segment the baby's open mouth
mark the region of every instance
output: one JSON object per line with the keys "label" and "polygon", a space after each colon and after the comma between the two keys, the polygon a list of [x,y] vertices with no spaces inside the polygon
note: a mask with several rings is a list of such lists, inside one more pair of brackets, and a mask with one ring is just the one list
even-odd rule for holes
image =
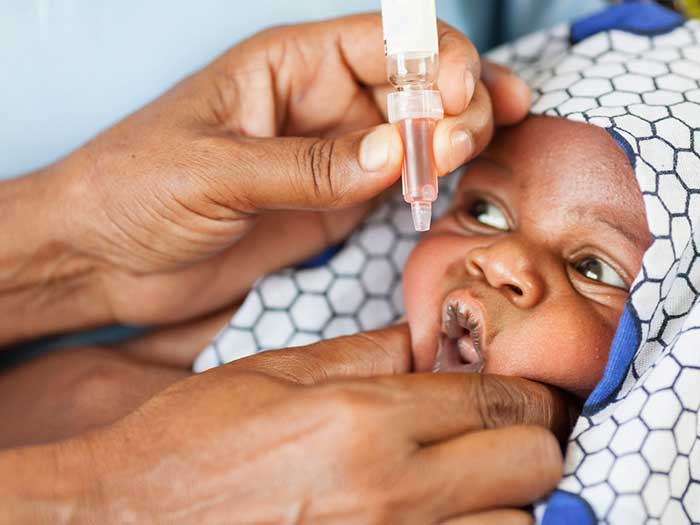
{"label": "baby's open mouth", "polygon": [[449,294],[442,305],[442,323],[438,349],[433,369],[437,372],[480,372],[484,366],[483,348],[484,334],[484,321],[482,309],[465,290],[459,290]]}

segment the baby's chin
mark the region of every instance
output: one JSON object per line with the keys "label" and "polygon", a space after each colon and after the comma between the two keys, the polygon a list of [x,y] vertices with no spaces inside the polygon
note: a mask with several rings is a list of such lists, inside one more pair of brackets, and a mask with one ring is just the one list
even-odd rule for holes
{"label": "baby's chin", "polygon": [[[498,336],[489,342],[488,351],[475,355],[472,345],[463,343],[461,349],[459,338],[448,339],[444,333],[439,322],[428,323],[425,315],[421,317],[409,315],[405,316],[410,328],[413,351],[414,366],[415,372],[458,373],[479,373],[522,378],[551,386],[566,392],[577,398],[584,400],[589,396],[597,381],[593,377],[585,378],[574,370],[563,371],[551,368],[552,363],[545,364],[540,363],[521,348],[513,348],[513,341],[507,337],[503,340]],[[528,346],[533,342],[526,342]]]}
{"label": "baby's chin", "polygon": [[[556,362],[548,358],[544,363],[524,350],[521,343],[520,348],[513,348],[513,341],[508,338],[502,340],[498,335],[491,341],[487,352],[480,361],[476,356],[464,358],[460,353],[457,340],[446,341],[437,324],[430,325],[420,318],[412,318],[408,316],[413,352],[414,368],[415,372],[424,373],[430,372],[439,373],[491,374],[501,376],[521,378],[550,386],[567,393],[582,403],[586,400],[597,383],[602,371],[594,373],[581,373],[587,366],[569,367],[565,370],[555,366]],[[532,341],[524,342],[528,346]]]}

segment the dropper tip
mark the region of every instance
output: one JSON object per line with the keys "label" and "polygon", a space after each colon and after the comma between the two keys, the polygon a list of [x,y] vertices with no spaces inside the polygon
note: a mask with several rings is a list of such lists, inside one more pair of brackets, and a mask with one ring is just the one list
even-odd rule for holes
{"label": "dropper tip", "polygon": [[413,222],[415,230],[419,232],[424,232],[429,230],[431,225],[432,209],[432,204],[428,201],[419,201],[411,203],[411,209]]}

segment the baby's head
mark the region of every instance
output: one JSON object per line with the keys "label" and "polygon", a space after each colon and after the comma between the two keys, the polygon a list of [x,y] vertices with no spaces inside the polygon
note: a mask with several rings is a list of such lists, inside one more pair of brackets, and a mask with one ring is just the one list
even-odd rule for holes
{"label": "baby's head", "polygon": [[641,266],[642,257],[651,240],[646,221],[642,197],[628,159],[610,135],[600,128],[553,117],[530,117],[520,125],[500,131],[491,146],[469,166],[454,193],[450,210],[438,221],[411,254],[404,271],[405,306],[411,330],[416,370],[427,371],[435,367],[447,371],[473,370],[482,357],[484,372],[519,376],[551,384],[581,396],[589,394],[604,371],[608,351],[631,284]]}

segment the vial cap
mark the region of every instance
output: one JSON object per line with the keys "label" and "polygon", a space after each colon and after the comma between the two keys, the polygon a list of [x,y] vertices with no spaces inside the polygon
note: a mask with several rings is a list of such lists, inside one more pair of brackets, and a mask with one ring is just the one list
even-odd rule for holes
{"label": "vial cap", "polygon": [[433,55],[438,53],[438,41],[436,7],[435,0],[381,0],[383,28],[384,34],[385,52],[387,56],[403,53],[413,53],[421,55]]}

